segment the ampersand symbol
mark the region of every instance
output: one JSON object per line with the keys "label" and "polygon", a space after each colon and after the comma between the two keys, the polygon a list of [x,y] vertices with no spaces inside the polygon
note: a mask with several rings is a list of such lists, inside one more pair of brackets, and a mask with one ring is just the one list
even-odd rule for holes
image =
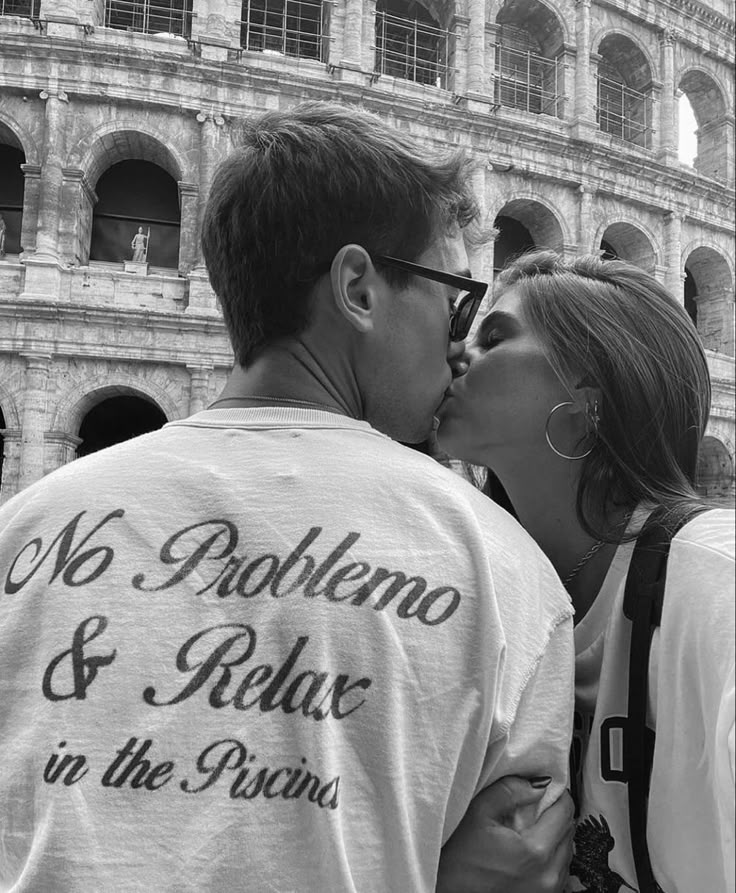
{"label": "ampersand symbol", "polygon": [[[117,648],[107,655],[85,657],[84,647],[104,632],[108,624],[107,618],[100,615],[93,615],[80,623],[74,632],[71,647],[57,655],[49,664],[45,672],[42,685],[43,694],[48,700],[57,701],[73,698],[85,699],[87,689],[95,679],[100,668],[112,663],[117,653]],[[57,668],[67,657],[71,658],[74,685],[72,691],[64,694],[57,693],[52,687],[52,678]]]}

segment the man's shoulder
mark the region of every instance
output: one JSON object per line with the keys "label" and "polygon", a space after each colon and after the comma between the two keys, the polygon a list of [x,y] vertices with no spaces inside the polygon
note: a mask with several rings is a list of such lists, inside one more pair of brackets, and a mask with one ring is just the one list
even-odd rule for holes
{"label": "man's shoulder", "polygon": [[7,526],[10,518],[16,518],[21,514],[46,512],[48,506],[54,505],[62,507],[70,494],[74,494],[75,498],[84,497],[94,500],[97,494],[108,492],[110,488],[124,490],[133,475],[137,480],[144,474],[147,462],[153,464],[151,449],[161,431],[156,431],[98,451],[87,456],[78,458],[50,472],[13,496],[0,506],[0,533]]}

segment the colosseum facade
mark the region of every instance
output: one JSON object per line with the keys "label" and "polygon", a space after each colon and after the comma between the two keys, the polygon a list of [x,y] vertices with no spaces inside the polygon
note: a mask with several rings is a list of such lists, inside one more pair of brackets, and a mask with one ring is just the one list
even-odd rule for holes
{"label": "colosseum facade", "polygon": [[[734,426],[734,95],[734,0],[357,0],[0,0],[0,432],[4,441],[0,501],[80,454],[199,410],[217,395],[233,362],[221,317],[207,278],[199,245],[203,211],[214,167],[231,149],[238,118],[252,110],[288,107],[306,98],[334,99],[367,107],[431,145],[462,145],[477,161],[475,178],[486,221],[500,231],[497,240],[473,251],[474,275],[490,278],[509,256],[530,245],[553,247],[567,257],[600,250],[640,264],[668,286],[695,320],[709,358],[715,396],[701,463],[700,486],[705,493],[732,497],[736,437]],[[692,164],[680,161],[678,116],[685,95],[696,119],[697,153]],[[143,236],[146,250],[133,261],[135,234]]]}

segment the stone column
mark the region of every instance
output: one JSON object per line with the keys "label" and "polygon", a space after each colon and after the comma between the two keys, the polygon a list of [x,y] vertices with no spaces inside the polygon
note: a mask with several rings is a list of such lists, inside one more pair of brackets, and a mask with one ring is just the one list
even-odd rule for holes
{"label": "stone column", "polygon": [[363,72],[371,72],[375,71],[376,53],[376,0],[364,0],[362,7],[362,52],[360,58]]}
{"label": "stone column", "polygon": [[[81,33],[80,24],[80,10],[83,0],[41,0],[40,18],[46,22],[46,32],[49,38],[77,39]],[[83,6],[89,5],[85,1]]]}
{"label": "stone column", "polygon": [[495,107],[497,102],[496,91],[497,46],[499,39],[499,26],[494,23],[486,23],[485,27],[486,43],[488,50],[485,61],[486,63],[485,75],[486,87],[489,96]]}
{"label": "stone column", "polygon": [[38,226],[36,244],[36,257],[40,258],[56,260],[58,256],[58,224],[60,213],[63,175],[62,168],[64,151],[68,97],[63,91],[52,92],[44,90],[40,94],[40,98],[46,102],[44,136],[39,203]]}
{"label": "stone column", "polygon": [[200,250],[198,244],[198,195],[199,189],[197,185],[180,181],[178,185],[180,210],[180,232],[178,272],[184,276],[195,266]]}
{"label": "stone column", "polygon": [[662,76],[662,85],[659,109],[659,159],[666,164],[678,163],[678,154],[676,113],[677,105],[675,98],[674,48],[678,35],[672,28],[666,28],[660,35],[659,41],[660,49],[660,60]]}
{"label": "stone column", "polygon": [[80,437],[64,431],[49,431],[44,434],[45,454],[45,474],[53,471],[72,461],[76,458],[76,449],[83,442]]}
{"label": "stone column", "polygon": [[201,240],[205,210],[216,164],[218,160],[217,146],[224,120],[221,116],[200,111],[196,119],[201,125],[200,134],[198,199],[196,233],[196,268],[204,268],[204,260],[202,255]]}
{"label": "stone column", "polygon": [[19,428],[7,428],[2,431],[3,437],[3,451],[4,459],[2,467],[2,479],[0,483],[0,505],[18,492],[19,486],[18,482],[21,446],[21,432]]}
{"label": "stone column", "polygon": [[342,68],[360,71],[362,67],[363,39],[364,15],[363,0],[346,0],[343,22],[343,52],[338,64]]}
{"label": "stone column", "polygon": [[682,251],[681,244],[681,238],[683,217],[681,213],[671,211],[665,214],[664,252],[665,262],[664,284],[679,303],[684,305],[684,281],[685,275],[681,255]]}
{"label": "stone column", "polygon": [[703,175],[717,179],[733,187],[735,166],[734,155],[734,114],[727,112],[716,120],[707,123],[698,128],[698,154],[695,160],[696,170]]}
{"label": "stone column", "polygon": [[190,388],[189,413],[194,414],[206,408],[209,402],[209,382],[213,367],[208,367],[189,365],[187,367],[190,373],[191,381]]}
{"label": "stone column", "polygon": [[591,0],[576,0],[575,32],[576,36],[575,99],[574,101],[573,136],[583,139],[593,139],[597,130],[594,112],[595,98],[595,79],[591,64],[590,25],[590,16]]}
{"label": "stone column", "polygon": [[[454,15],[448,37],[450,44],[447,49],[447,63],[448,67],[445,88],[453,92],[460,97],[465,96],[467,92],[469,27],[470,21],[468,16]],[[450,55],[450,46],[452,46],[453,51]]]}
{"label": "stone column", "polygon": [[470,96],[486,97],[490,91],[486,78],[486,61],[485,0],[469,0],[468,7],[467,70],[466,92]]}
{"label": "stone column", "polygon": [[38,221],[41,174],[41,165],[22,164],[21,169],[24,176],[24,195],[21,231],[21,252],[29,254],[35,250]]}
{"label": "stone column", "polygon": [[44,432],[46,425],[46,390],[49,371],[50,355],[30,353],[22,355],[26,361],[24,388],[24,400],[21,419],[21,441],[20,464],[18,480],[18,491],[41,478],[44,473]]}
{"label": "stone column", "polygon": [[558,91],[557,108],[557,116],[562,119],[569,119],[574,117],[575,105],[575,79],[577,51],[574,47],[564,44],[558,58],[558,77],[556,86]]}
{"label": "stone column", "polygon": [[228,20],[230,12],[227,0],[197,0],[194,7],[191,36],[201,47],[202,58],[213,61],[227,61],[227,50],[231,42],[229,33]]}
{"label": "stone column", "polygon": [[201,240],[205,210],[214,171],[218,158],[217,145],[224,121],[221,116],[202,111],[197,116],[197,120],[200,124],[199,182],[198,187],[196,215],[196,226],[194,250],[194,266],[189,275],[190,283],[189,306],[192,312],[217,313],[216,299],[210,285],[202,253]]}
{"label": "stone column", "polygon": [[46,103],[40,184],[39,185],[37,228],[34,254],[24,258],[26,272],[23,297],[58,297],[61,285],[61,272],[58,241],[63,177],[62,167],[65,149],[67,125],[68,97],[61,89],[50,88],[41,92],[39,97]]}
{"label": "stone column", "polygon": [[598,246],[592,244],[592,240],[595,236],[594,230],[593,209],[593,203],[595,194],[595,190],[581,184],[577,190],[579,198],[578,213],[578,225],[577,238],[579,251],[584,254],[593,253],[598,250]]}

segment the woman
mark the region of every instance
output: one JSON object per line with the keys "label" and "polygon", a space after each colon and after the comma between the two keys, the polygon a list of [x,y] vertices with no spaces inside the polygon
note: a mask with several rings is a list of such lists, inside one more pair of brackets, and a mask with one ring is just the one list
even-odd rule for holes
{"label": "woman", "polygon": [[[696,332],[684,310],[654,278],[626,263],[584,256],[565,264],[551,251],[537,251],[524,256],[498,276],[492,305],[467,350],[464,364],[439,411],[438,444],[449,454],[491,470],[486,492],[498,491],[551,561],[571,595],[576,612],[576,736],[572,753],[577,762],[579,815],[569,889],[597,891],[640,889],[632,856],[627,808],[627,786],[621,763],[621,729],[627,713],[628,631],[621,607],[628,566],[638,532],[654,507],[665,506],[672,519],[699,502],[693,486],[699,445],[709,416],[710,386],[706,360]],[[646,834],[654,875],[664,892],[734,891],[734,512],[716,508],[698,515],[675,536],[669,556],[665,605],[660,629],[655,633],[649,669],[650,725],[657,728]]]}

